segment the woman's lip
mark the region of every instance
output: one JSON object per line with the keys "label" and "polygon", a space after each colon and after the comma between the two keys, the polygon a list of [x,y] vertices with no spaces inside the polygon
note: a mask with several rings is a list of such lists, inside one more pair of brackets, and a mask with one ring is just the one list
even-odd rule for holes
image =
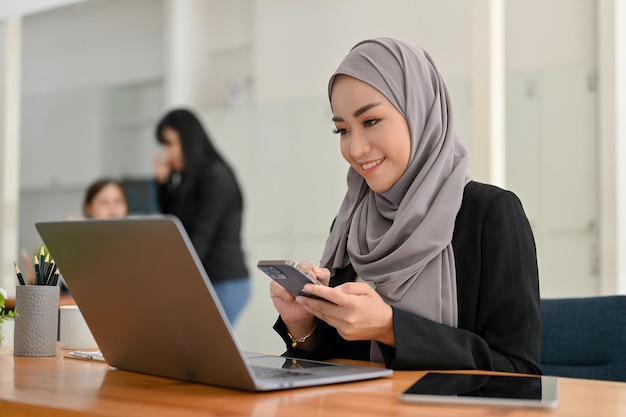
{"label": "woman's lip", "polygon": [[360,169],[362,174],[364,175],[368,175],[375,171],[376,170],[381,166],[385,159],[386,158],[380,158],[382,159],[373,160],[364,162],[359,164]]}

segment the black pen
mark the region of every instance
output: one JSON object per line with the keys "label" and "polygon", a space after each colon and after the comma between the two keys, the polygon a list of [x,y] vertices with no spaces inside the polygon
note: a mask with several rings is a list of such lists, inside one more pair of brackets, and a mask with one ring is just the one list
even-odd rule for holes
{"label": "black pen", "polygon": [[41,284],[46,285],[46,269],[48,266],[48,261],[49,257],[45,253],[43,249],[43,244],[40,251],[39,252],[39,272],[41,275],[41,279],[39,280]]}
{"label": "black pen", "polygon": [[40,282],[40,284],[45,285],[45,281],[46,261],[47,258],[45,258],[44,246],[42,245],[40,249],[39,262]]}
{"label": "black pen", "polygon": [[39,261],[38,260],[36,255],[34,255],[34,260],[35,278],[35,285],[39,285],[40,275]]}
{"label": "black pen", "polygon": [[58,282],[59,275],[59,271],[58,270],[54,273],[52,281],[53,282],[49,285],[56,286],[57,286]]}
{"label": "black pen", "polygon": [[45,267],[43,271],[43,281],[46,285],[49,280],[51,275],[50,273],[52,269],[52,266],[53,260],[50,259],[49,254],[47,254],[45,260],[45,264],[44,262]]}
{"label": "black pen", "polygon": [[26,285],[20,270],[18,266],[17,266],[15,262],[14,263],[14,264],[16,272],[17,277],[20,284],[21,285]]}
{"label": "black pen", "polygon": [[46,275],[46,285],[52,285],[53,277],[57,269],[57,267],[53,259],[51,262],[49,266],[48,271]]}

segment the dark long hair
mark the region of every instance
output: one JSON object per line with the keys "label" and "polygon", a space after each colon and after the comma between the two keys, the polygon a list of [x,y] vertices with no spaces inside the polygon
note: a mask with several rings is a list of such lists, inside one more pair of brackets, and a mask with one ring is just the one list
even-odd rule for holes
{"label": "dark long hair", "polygon": [[218,162],[227,165],[222,157],[213,145],[210,137],[196,116],[190,111],[186,109],[177,109],[169,112],[159,121],[155,132],[157,141],[161,144],[165,144],[165,140],[163,137],[163,130],[168,127],[174,129],[179,135],[182,147],[184,160],[183,177],[194,177],[196,172],[206,166]]}
{"label": "dark long hair", "polygon": [[[221,165],[228,171],[236,183],[234,172],[214,146],[208,134],[197,117],[190,111],[186,109],[177,109],[166,113],[159,122],[155,132],[157,141],[161,144],[166,144],[163,135],[163,130],[169,127],[177,132],[181,141],[184,163],[181,175],[181,182],[176,192],[177,197],[170,207],[168,212],[179,216],[187,228],[189,220],[187,214],[189,210],[187,203],[193,194],[197,183],[203,177],[202,173],[216,165]],[[237,192],[240,203],[243,208],[243,197],[238,187]]]}

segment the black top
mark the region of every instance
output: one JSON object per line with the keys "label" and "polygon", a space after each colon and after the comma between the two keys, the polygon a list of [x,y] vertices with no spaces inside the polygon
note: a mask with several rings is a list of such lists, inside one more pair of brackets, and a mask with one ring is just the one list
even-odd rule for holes
{"label": "black top", "polygon": [[203,169],[197,170],[192,181],[184,177],[176,186],[173,175],[166,184],[158,184],[158,200],[162,212],[175,215],[181,220],[208,275],[213,283],[232,279],[249,277],[242,249],[240,236],[242,226],[243,206],[241,194],[237,181],[230,168],[220,162],[216,162]]}
{"label": "black top", "polygon": [[[519,199],[512,193],[490,185],[470,181],[465,188],[462,204],[456,219],[452,242],[455,255],[458,309],[458,328],[449,327],[397,308],[393,307],[393,322],[396,348],[379,343],[387,367],[395,369],[477,369],[540,374],[541,325],[539,283],[535,244],[531,228]],[[318,328],[316,347],[309,353],[292,348],[285,326],[280,317],[274,327],[285,341],[288,350],[285,355],[322,360],[332,358],[343,358],[369,360],[370,341],[349,342],[342,339],[334,328],[320,321]],[[337,271],[329,285],[336,286],[355,279],[356,275],[352,266]]]}

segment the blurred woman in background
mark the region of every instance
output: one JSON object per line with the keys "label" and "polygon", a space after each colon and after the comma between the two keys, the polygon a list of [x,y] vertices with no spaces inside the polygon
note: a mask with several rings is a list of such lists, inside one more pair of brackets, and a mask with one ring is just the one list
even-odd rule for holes
{"label": "blurred woman in background", "polygon": [[250,283],[240,238],[243,213],[243,200],[241,191],[233,171],[215,148],[197,117],[188,110],[178,109],[167,113],[159,122],[156,129],[156,138],[164,150],[155,160],[155,174],[158,187],[158,201],[162,212],[174,215],[179,218],[190,237],[196,251],[215,289],[230,322],[234,323],[249,297]]}

